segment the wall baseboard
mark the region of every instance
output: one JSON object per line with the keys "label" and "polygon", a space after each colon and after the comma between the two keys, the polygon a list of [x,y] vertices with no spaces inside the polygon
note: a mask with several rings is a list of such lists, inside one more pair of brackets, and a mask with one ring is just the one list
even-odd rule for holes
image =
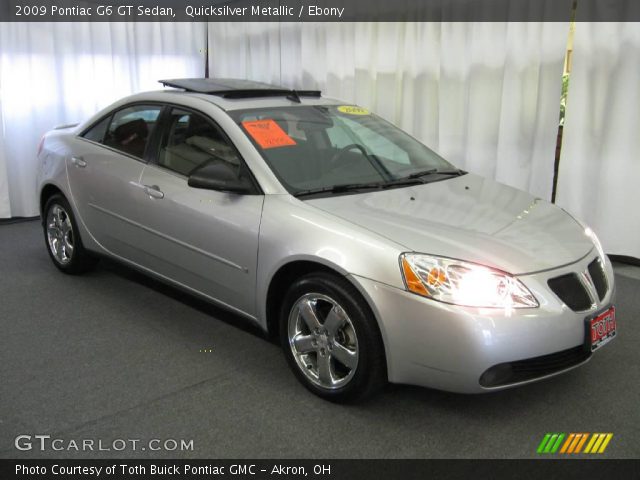
{"label": "wall baseboard", "polygon": [[612,262],[622,263],[636,266],[640,266],[640,259],[639,259],[635,257],[622,255],[607,255]]}
{"label": "wall baseboard", "polygon": [[0,218],[0,226],[2,225],[20,223],[33,221],[41,219],[40,218],[40,216],[34,216],[32,217],[18,217],[4,218]]}

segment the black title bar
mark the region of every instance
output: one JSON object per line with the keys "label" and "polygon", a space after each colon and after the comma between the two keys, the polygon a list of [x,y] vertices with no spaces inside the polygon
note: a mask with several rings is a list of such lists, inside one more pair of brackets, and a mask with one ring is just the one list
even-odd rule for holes
{"label": "black title bar", "polygon": [[517,22],[532,21],[565,22],[571,18],[572,8],[576,5],[577,21],[631,21],[640,22],[640,2],[633,0],[208,0],[43,0],[3,0],[0,4],[0,22],[102,22],[161,21],[166,22],[267,21],[294,22],[412,21],[427,22],[458,21],[510,21]]}
{"label": "black title bar", "polygon": [[133,480],[150,478],[157,479],[203,479],[226,478],[262,480],[267,479],[312,479],[335,480],[340,479],[357,480],[364,479],[369,480],[400,479],[404,480],[453,479],[514,478],[523,479],[538,478],[542,479],[561,478],[615,479],[622,480],[640,478],[640,460],[608,460],[590,459],[554,460],[550,459],[528,460],[301,460],[146,460],[124,459],[98,460],[6,460],[0,460],[0,476],[3,480],[16,479],[82,479]]}

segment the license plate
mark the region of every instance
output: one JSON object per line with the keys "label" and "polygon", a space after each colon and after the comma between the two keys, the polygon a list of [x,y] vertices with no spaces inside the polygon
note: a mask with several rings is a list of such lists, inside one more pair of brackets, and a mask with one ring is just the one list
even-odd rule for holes
{"label": "license plate", "polygon": [[594,351],[606,344],[615,337],[616,333],[615,307],[613,306],[595,317],[587,320],[587,338],[590,339],[590,347],[591,351]]}

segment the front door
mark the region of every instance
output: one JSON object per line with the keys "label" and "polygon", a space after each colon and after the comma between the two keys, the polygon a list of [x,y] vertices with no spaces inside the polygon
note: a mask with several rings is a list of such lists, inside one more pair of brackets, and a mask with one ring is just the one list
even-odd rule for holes
{"label": "front door", "polygon": [[163,133],[157,153],[157,163],[145,166],[140,183],[147,189],[145,201],[141,203],[139,213],[145,234],[144,246],[148,254],[147,267],[189,288],[250,315],[255,315],[255,290],[259,229],[264,196],[260,194],[238,194],[188,187],[188,174],[195,168],[205,163],[225,162],[241,175],[249,174],[239,154],[219,127],[209,119],[196,112],[179,108],[173,108],[165,114]]}

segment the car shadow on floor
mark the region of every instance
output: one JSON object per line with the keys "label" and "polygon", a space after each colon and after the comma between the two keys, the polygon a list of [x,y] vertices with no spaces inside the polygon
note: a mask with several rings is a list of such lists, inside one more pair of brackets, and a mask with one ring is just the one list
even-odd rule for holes
{"label": "car shadow on floor", "polygon": [[273,339],[256,324],[249,319],[192,294],[143,273],[134,268],[107,258],[101,258],[98,268],[154,291],[190,307],[238,329],[271,342],[278,343]]}

